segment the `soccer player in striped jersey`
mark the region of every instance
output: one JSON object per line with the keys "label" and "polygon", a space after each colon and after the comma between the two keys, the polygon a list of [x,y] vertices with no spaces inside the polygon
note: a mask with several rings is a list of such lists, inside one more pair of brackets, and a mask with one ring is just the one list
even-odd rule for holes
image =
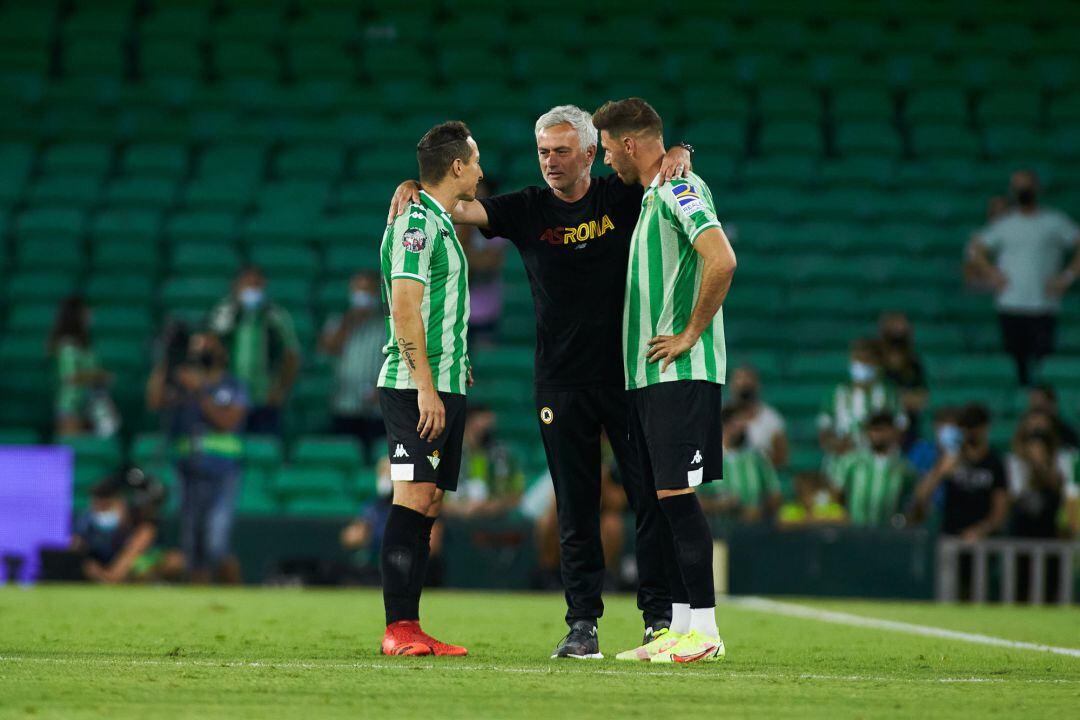
{"label": "soccer player in striped jersey", "polygon": [[386,525],[381,555],[384,601],[387,627],[382,644],[383,655],[466,655],[465,648],[441,643],[420,630],[419,602],[429,554],[431,530],[439,512],[444,492],[457,489],[465,415],[465,392],[472,379],[466,343],[469,303],[467,262],[447,209],[461,200],[473,200],[482,174],[477,146],[463,122],[448,122],[432,128],[419,142],[417,150],[421,188],[419,201],[387,227],[380,249],[383,302],[387,310],[385,358],[377,386],[386,429],[393,485],[393,503]]}
{"label": "soccer player in striped jersey", "polygon": [[834,489],[842,495],[851,525],[887,527],[893,518],[901,512],[904,500],[914,489],[915,473],[899,452],[899,433],[893,411],[880,411],[870,416],[866,423],[867,447],[857,449],[839,458],[834,464],[831,478]]}
{"label": "soccer player in striped jersey", "polygon": [[674,604],[670,631],[636,649],[619,654],[620,659],[682,662],[721,659],[725,651],[716,625],[711,531],[694,489],[717,474],[723,451],[718,445],[722,383],[726,375],[726,354],[721,306],[730,288],[736,265],[734,253],[716,215],[711,193],[699,176],[662,182],[659,170],[665,152],[661,117],[640,97],[605,104],[593,115],[606,160],[625,184],[640,184],[645,190],[640,214],[632,236],[623,315],[625,379],[630,398],[630,431],[671,532],[660,534]]}

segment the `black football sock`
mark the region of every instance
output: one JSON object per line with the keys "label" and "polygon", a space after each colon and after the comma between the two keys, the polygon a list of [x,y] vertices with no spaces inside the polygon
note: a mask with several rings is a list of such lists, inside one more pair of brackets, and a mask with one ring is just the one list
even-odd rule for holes
{"label": "black football sock", "polygon": [[660,499],[661,507],[671,527],[676,556],[691,608],[711,608],[715,606],[715,595],[713,573],[713,543],[710,529],[705,515],[695,494],[689,493]]}
{"label": "black football sock", "polygon": [[664,568],[666,573],[670,590],[672,604],[689,604],[689,597],[680,567],[673,534],[667,516],[661,513],[663,520],[663,526],[657,534]]}
{"label": "black football sock", "polygon": [[410,593],[419,599],[426,580],[430,554],[430,544],[432,529],[437,518],[425,516],[419,540],[416,559],[409,585]]}
{"label": "black football sock", "polygon": [[420,544],[427,518],[423,514],[409,508],[396,504],[391,506],[384,533],[381,555],[381,566],[385,612],[387,625],[402,620],[416,620],[419,616],[419,592],[412,587],[412,577],[420,556]]}

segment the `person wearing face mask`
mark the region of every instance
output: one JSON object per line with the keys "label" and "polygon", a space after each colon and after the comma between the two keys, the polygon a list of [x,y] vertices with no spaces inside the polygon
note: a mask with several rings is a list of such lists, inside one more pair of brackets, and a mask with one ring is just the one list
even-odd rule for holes
{"label": "person wearing face mask", "polygon": [[1006,457],[1006,468],[1013,505],[1011,532],[1014,536],[1035,538],[1076,537],[1078,527],[1077,502],[1080,492],[1073,476],[1073,457],[1060,449],[1058,438],[1054,432],[1049,417],[1041,413],[1028,412],[1019,422],[1012,443],[1012,452]]}
{"label": "person wearing face mask", "polygon": [[153,547],[158,538],[158,528],[152,517],[139,513],[126,499],[120,482],[109,476],[91,489],[89,508],[75,519],[70,549],[83,554],[83,572],[86,579],[95,583],[112,584],[128,581],[152,579],[170,579],[182,571],[183,561],[178,554]]}
{"label": "person wearing face mask", "polygon": [[252,266],[242,270],[235,281],[232,293],[210,312],[209,329],[221,338],[230,355],[232,373],[246,385],[252,405],[247,421],[247,433],[281,436],[281,409],[295,381],[300,365],[300,346],[290,314],[267,297],[265,277],[261,270]]}
{"label": "person wearing face mask", "polygon": [[[1074,283],[1080,271],[1080,227],[1063,212],[1041,206],[1039,202],[1040,185],[1037,175],[1032,170],[1019,170],[1012,175],[1009,188],[1015,208],[996,221],[977,237],[972,246],[972,260],[994,287],[1004,349],[1015,361],[1019,385],[1028,386],[1032,380],[1037,364],[1054,351],[1057,317],[1060,312],[1062,296]],[[1071,262],[1064,264],[1066,253],[1072,253]]]}
{"label": "person wearing face mask", "polygon": [[957,444],[955,438],[944,438],[948,443],[935,466],[920,483],[916,490],[916,500],[926,513],[941,489],[940,501],[942,513],[941,532],[946,535],[961,537],[970,542],[978,541],[1001,529],[1008,519],[1009,502],[1005,469],[1000,455],[989,444],[990,413],[984,405],[970,404],[960,412],[957,422],[961,435]]}
{"label": "person wearing face mask", "polygon": [[915,349],[911,324],[906,315],[898,312],[889,312],[882,315],[879,324],[883,376],[900,392],[900,401],[907,418],[907,426],[902,445],[907,449],[918,439],[920,414],[926,407],[929,395],[923,365]]}
{"label": "person wearing face mask", "polygon": [[119,428],[120,418],[107,390],[112,381],[112,375],[103,369],[93,349],[90,330],[91,316],[89,307],[81,296],[73,295],[64,299],[59,306],[48,343],[49,354],[55,358],[56,370],[55,430],[58,437],[68,437],[92,432],[103,437],[113,436]]}
{"label": "person wearing face mask", "polygon": [[754,523],[773,516],[779,508],[783,500],[776,471],[766,455],[752,445],[749,437],[750,407],[737,401],[721,411],[723,442],[723,478],[711,484],[704,484],[701,493],[702,506],[706,513],[733,513],[741,522]]}
{"label": "person wearing face mask", "polygon": [[750,366],[741,366],[732,373],[730,383],[733,390],[735,399],[745,410],[747,421],[747,433],[749,446],[764,454],[776,469],[786,468],[790,458],[790,450],[785,421],[782,415],[772,406],[766,403],[762,398],[760,377],[757,370]]}
{"label": "person wearing face mask", "polygon": [[1038,411],[1049,416],[1053,431],[1057,436],[1063,449],[1075,451],[1080,448],[1080,439],[1074,427],[1062,417],[1055,389],[1051,386],[1046,384],[1032,386],[1028,393],[1028,411]]}
{"label": "person wearing face mask", "polygon": [[830,475],[832,465],[839,456],[866,445],[864,426],[867,419],[876,412],[887,411],[895,416],[899,427],[906,429],[907,418],[902,409],[899,397],[894,387],[881,376],[882,353],[880,343],[873,339],[859,339],[852,344],[850,359],[849,379],[838,384],[826,400],[817,420],[820,444],[824,453],[824,471]]}
{"label": "person wearing face mask", "polygon": [[197,332],[190,337],[188,359],[175,371],[175,384],[167,383],[163,364],[155,368],[148,385],[148,406],[153,411],[166,411],[180,490],[180,538],[191,579],[196,582],[209,582],[213,570],[226,582],[239,582],[239,567],[229,548],[236,497],[242,468],[243,450],[242,434],[248,409],[248,398],[244,386],[227,371],[228,357],[220,341],[212,332]]}
{"label": "person wearing face mask", "polygon": [[362,445],[367,463],[374,462],[377,446],[386,435],[376,387],[383,360],[383,347],[386,340],[376,275],[367,271],[354,274],[349,284],[349,308],[345,313],[328,317],[319,340],[320,351],[335,357],[335,382],[331,400],[333,429],[335,433],[356,437]]}
{"label": "person wearing face mask", "polygon": [[876,412],[866,422],[867,447],[854,450],[838,459],[834,467],[831,480],[835,491],[843,501],[852,525],[886,527],[900,519],[899,525],[904,523],[901,514],[905,499],[913,489],[915,478],[914,471],[899,452],[900,432],[895,423],[895,416],[889,412]]}

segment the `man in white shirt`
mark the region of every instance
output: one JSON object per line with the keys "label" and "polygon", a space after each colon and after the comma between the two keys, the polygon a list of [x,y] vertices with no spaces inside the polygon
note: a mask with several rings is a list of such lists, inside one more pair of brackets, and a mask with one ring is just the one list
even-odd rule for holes
{"label": "man in white shirt", "polygon": [[787,467],[790,453],[785,421],[781,414],[777,410],[762,399],[760,378],[757,370],[750,366],[741,366],[733,372],[731,382],[735,399],[746,407],[749,420],[747,427],[747,441],[750,446],[767,456],[777,470]]}
{"label": "man in white shirt", "polygon": [[[972,248],[972,259],[994,288],[1005,350],[1015,359],[1020,385],[1029,386],[1037,363],[1053,352],[1057,317],[1060,311],[1062,295],[1075,281],[1080,271],[1080,229],[1073,220],[1060,211],[1039,206],[1039,179],[1032,170],[1021,170],[1012,174],[1010,191],[1015,204],[1015,209],[997,220],[975,239]],[[1063,268],[1066,252],[1073,252],[1070,263]]]}

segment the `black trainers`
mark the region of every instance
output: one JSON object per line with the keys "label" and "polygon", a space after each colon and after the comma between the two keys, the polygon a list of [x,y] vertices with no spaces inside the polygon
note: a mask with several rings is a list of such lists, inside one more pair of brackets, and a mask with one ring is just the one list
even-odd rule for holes
{"label": "black trainers", "polygon": [[568,634],[564,637],[550,658],[600,659],[604,658],[599,648],[596,625],[588,620],[578,620],[573,623]]}
{"label": "black trainers", "polygon": [[653,641],[660,630],[670,630],[670,623],[663,621],[656,621],[653,625],[645,628],[642,645],[646,645]]}

